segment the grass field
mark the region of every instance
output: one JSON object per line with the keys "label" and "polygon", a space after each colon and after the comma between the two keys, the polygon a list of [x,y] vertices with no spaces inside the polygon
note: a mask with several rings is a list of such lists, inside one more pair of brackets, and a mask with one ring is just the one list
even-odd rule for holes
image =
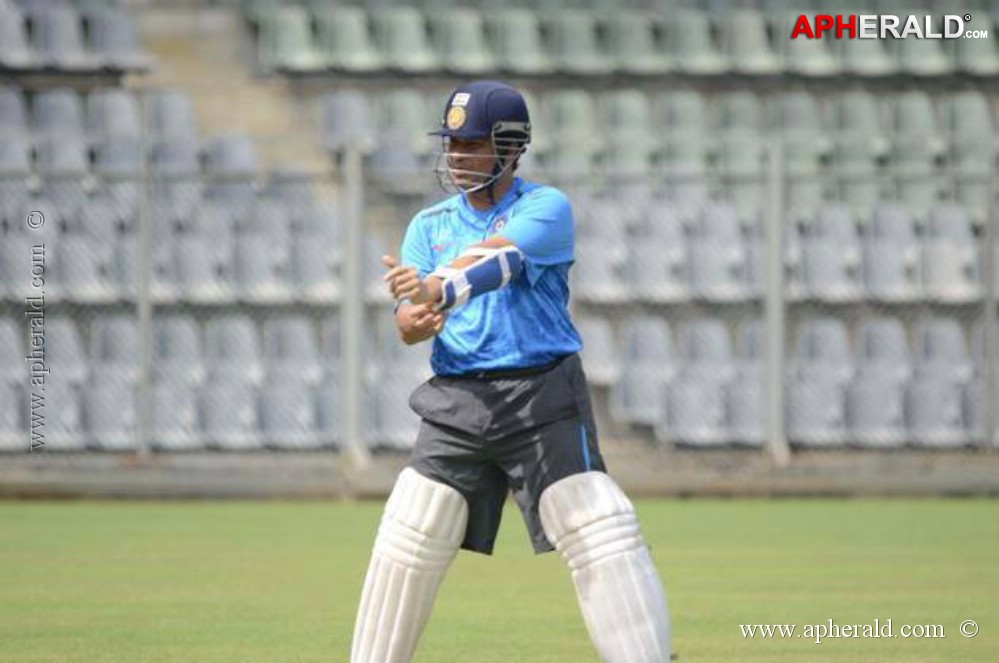
{"label": "grass field", "polygon": [[[381,504],[305,502],[0,502],[0,663],[346,663],[355,607]],[[798,663],[814,661],[889,663],[951,661],[993,663],[999,662],[999,500],[732,500],[638,501],[640,516],[667,587],[674,624],[674,644],[683,663]],[[532,556],[519,514],[508,508],[495,557],[461,553],[440,593],[436,610],[416,656],[415,663],[593,663],[598,661],[583,630],[568,575],[556,555]],[[791,623],[796,624],[867,624],[891,618],[896,635],[902,625],[943,625],[945,638],[826,639],[819,645],[809,638],[743,639],[739,624]],[[958,625],[973,618],[981,629],[976,638],[961,637]]]}

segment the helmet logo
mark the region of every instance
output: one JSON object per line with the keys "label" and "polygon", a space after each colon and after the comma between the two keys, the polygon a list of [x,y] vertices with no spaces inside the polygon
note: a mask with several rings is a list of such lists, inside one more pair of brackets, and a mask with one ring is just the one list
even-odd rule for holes
{"label": "helmet logo", "polygon": [[446,116],[446,125],[449,130],[456,130],[461,128],[465,124],[467,115],[464,107],[460,106],[452,106],[449,110]]}

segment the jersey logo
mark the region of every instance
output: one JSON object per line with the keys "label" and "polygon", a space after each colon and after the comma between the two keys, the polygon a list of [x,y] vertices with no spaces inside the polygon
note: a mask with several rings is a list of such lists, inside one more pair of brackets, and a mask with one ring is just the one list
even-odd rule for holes
{"label": "jersey logo", "polygon": [[494,234],[495,233],[501,231],[505,226],[507,222],[507,218],[505,214],[494,221],[492,230]]}

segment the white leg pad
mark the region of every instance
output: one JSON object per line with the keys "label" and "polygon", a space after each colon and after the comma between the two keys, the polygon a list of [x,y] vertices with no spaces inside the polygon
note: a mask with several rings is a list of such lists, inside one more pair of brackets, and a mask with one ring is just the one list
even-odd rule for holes
{"label": "white leg pad", "polygon": [[363,588],[352,644],[351,663],[409,663],[428,619],[440,584],[465,535],[468,515],[467,505],[462,495],[452,488],[423,476],[411,468],[406,468],[400,474],[386,505]]}
{"label": "white leg pad", "polygon": [[540,499],[540,517],[547,537],[569,566],[586,626],[600,656],[605,663],[669,663],[671,642],[669,614],[663,587],[642,534],[631,502],[613,480],[603,472],[584,472],[562,479],[546,489]]}

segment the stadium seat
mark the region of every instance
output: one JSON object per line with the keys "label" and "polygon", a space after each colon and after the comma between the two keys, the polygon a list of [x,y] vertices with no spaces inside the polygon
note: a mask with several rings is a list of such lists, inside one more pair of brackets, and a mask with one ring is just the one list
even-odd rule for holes
{"label": "stadium seat", "polygon": [[[954,66],[955,72],[985,77],[999,75],[999,52],[991,35],[986,39],[979,39],[963,38],[955,40]],[[993,26],[999,25],[993,22]]]}
{"label": "stadium seat", "polygon": [[875,371],[900,383],[909,379],[912,374],[911,356],[905,330],[900,321],[894,317],[881,316],[865,319],[859,327],[857,365]]}
{"label": "stadium seat", "polygon": [[214,243],[211,235],[200,233],[179,233],[171,241],[170,275],[164,286],[175,286],[175,294],[167,290],[159,298],[170,298],[174,296],[184,301],[203,303],[216,303],[230,301],[234,295],[230,276],[234,274],[234,253],[227,237],[222,245]]}
{"label": "stadium seat", "polygon": [[106,451],[119,451],[132,450],[138,448],[138,394],[134,378],[120,373],[107,373],[100,371],[91,376],[91,380],[81,392],[88,446]]}
{"label": "stadium seat", "polygon": [[674,12],[666,26],[667,35],[673,49],[671,54],[676,62],[678,71],[694,75],[714,75],[726,73],[730,70],[731,64],[720,52],[713,41],[709,17],[707,13],[692,8]]}
{"label": "stadium seat", "polygon": [[730,132],[719,146],[718,161],[718,173],[726,192],[726,198],[732,202],[740,214],[754,213],[762,208],[764,201],[764,185],[766,174],[766,144],[759,134],[748,132]]}
{"label": "stadium seat", "polygon": [[203,448],[203,443],[198,408],[199,404],[197,387],[189,381],[158,380],[152,385],[151,432],[153,443],[157,449],[165,451],[178,451],[199,450]]}
{"label": "stadium seat", "polygon": [[[26,134],[10,134],[0,138],[0,226],[19,224],[23,219],[16,218],[30,196],[31,156],[31,147]],[[5,281],[0,278],[0,284]]]}
{"label": "stadium seat", "polygon": [[254,232],[241,232],[236,235],[233,256],[233,275],[232,284],[237,297],[244,301],[273,302],[284,301],[291,293],[287,278],[288,270],[288,246],[277,245],[266,234]]}
{"label": "stadium seat", "polygon": [[147,92],[145,99],[145,127],[154,139],[182,140],[186,144],[196,145],[199,139],[198,125],[190,98],[184,91],[177,89],[161,89]]}
{"label": "stadium seat", "polygon": [[560,72],[571,75],[588,76],[598,76],[610,73],[613,69],[613,61],[602,49],[597,32],[598,25],[595,14],[574,9],[556,11],[548,23],[552,57],[557,68]]}
{"label": "stadium seat", "polygon": [[670,73],[674,66],[674,62],[659,45],[656,33],[661,27],[657,16],[643,11],[617,8],[613,12],[603,18],[603,27],[606,33],[608,56],[612,59],[614,69],[624,73],[638,75],[654,75]]}
{"label": "stadium seat", "polygon": [[14,71],[27,71],[41,66],[33,54],[28,42],[26,25],[24,17],[20,11],[14,7],[0,8],[0,67]]}
{"label": "stadium seat", "polygon": [[903,207],[888,204],[877,207],[869,224],[865,227],[863,240],[864,260],[863,275],[868,295],[877,300],[896,302],[912,301],[918,298],[920,278],[919,269],[919,248],[912,219]]}
{"label": "stadium seat", "polygon": [[210,373],[209,378],[200,391],[199,417],[202,423],[205,441],[210,447],[229,450],[259,449],[261,441],[258,435],[257,394],[254,381],[246,370],[228,370],[221,373]]}
{"label": "stadium seat", "polygon": [[674,441],[680,444],[695,446],[708,446],[730,442],[732,436],[727,424],[726,399],[726,382],[715,376],[701,373],[698,366],[685,365],[667,387],[667,417],[656,429],[656,436],[661,442]]}
{"label": "stadium seat", "polygon": [[555,65],[544,51],[541,27],[537,14],[529,9],[515,8],[503,8],[487,13],[487,33],[492,50],[496,57],[501,71],[515,75],[535,75],[551,73],[555,70]]}
{"label": "stadium seat", "polygon": [[339,374],[336,370],[327,367],[322,381],[315,391],[314,398],[318,436],[321,444],[325,446],[336,445],[342,437],[342,408],[343,400]]}
{"label": "stadium seat", "polygon": [[[111,228],[117,219],[138,216],[142,183],[138,175],[145,166],[145,153],[141,140],[137,136],[113,135],[102,140],[93,146],[94,160],[92,172],[98,179],[98,189],[79,213],[85,217],[88,230],[96,226],[100,228]],[[99,232],[95,234],[106,237],[110,234]]]}
{"label": "stadium seat", "polygon": [[803,366],[787,377],[785,385],[786,434],[792,445],[808,447],[836,445],[843,444],[847,440],[846,418],[845,384],[836,373],[833,366],[818,364],[810,366]]}
{"label": "stadium seat", "polygon": [[[945,120],[944,124],[950,143],[948,154],[951,167],[955,199],[968,209],[974,221],[979,224],[984,223],[989,205],[989,186],[992,170],[997,154],[997,135],[988,99],[981,91],[966,90],[954,94],[946,99],[943,107]],[[961,42],[982,40],[960,39]]]}
{"label": "stadium seat", "polygon": [[876,99],[869,91],[858,89],[852,89],[847,91],[833,103],[833,163],[840,185],[839,198],[851,206],[856,213],[868,214],[881,198],[881,184],[878,173],[878,162],[889,153],[890,143],[882,122]]}
{"label": "stadium seat", "polygon": [[622,367],[621,374],[611,393],[611,410],[616,420],[652,427],[661,423],[665,416],[665,388],[680,366],[674,349],[670,328],[662,318],[646,315],[639,315],[627,319],[622,330]]}
{"label": "stadium seat", "polygon": [[2,86],[0,90],[0,135],[5,139],[9,136],[26,136],[29,129],[27,102],[20,88],[12,86]]}
{"label": "stadium seat", "polygon": [[62,136],[67,135],[81,137],[85,135],[84,120],[84,110],[80,99],[76,92],[68,88],[58,88],[40,92],[34,96],[32,106],[32,130],[41,135],[48,135],[52,134]]}
{"label": "stadium seat", "polygon": [[208,320],[205,327],[205,349],[204,354],[210,376],[233,373],[244,377],[254,384],[258,383],[263,375],[262,354],[257,327],[248,316],[239,314],[228,314]]}
{"label": "stadium seat", "polygon": [[609,247],[604,241],[578,241],[575,248],[576,263],[570,274],[573,293],[582,300],[598,303],[618,303],[627,301],[630,297],[626,283],[625,265],[627,260],[627,250],[623,244],[615,247]]}
{"label": "stadium seat", "polygon": [[587,376],[587,381],[591,384],[602,386],[610,386],[616,383],[621,377],[621,363],[614,340],[609,318],[587,316],[576,318],[575,325],[582,339],[583,347],[581,354],[584,370]]}
{"label": "stadium seat", "polygon": [[315,447],[320,442],[317,433],[316,410],[313,400],[313,387],[310,382],[300,379],[293,373],[280,372],[268,374],[258,393],[258,408],[259,436],[263,444],[271,448],[286,449],[296,449]]}
{"label": "stadium seat", "polygon": [[251,177],[257,173],[260,167],[253,141],[246,133],[231,133],[212,137],[207,141],[203,152],[204,164],[206,172],[212,175],[226,177]]}
{"label": "stadium seat", "polygon": [[259,63],[265,71],[275,71],[294,74],[320,71],[325,66],[325,61],[313,42],[309,16],[303,7],[291,5],[278,5],[265,12],[260,21],[257,46]]}
{"label": "stadium seat", "polygon": [[445,70],[462,75],[480,75],[496,70],[496,60],[488,48],[482,14],[477,10],[461,7],[453,7],[444,12],[432,13],[429,17],[434,45]]}
{"label": "stadium seat", "polygon": [[723,136],[730,131],[763,131],[767,125],[762,101],[758,93],[748,90],[740,90],[721,93],[715,97],[714,123]]}
{"label": "stadium seat", "polygon": [[107,279],[106,268],[110,261],[109,247],[83,232],[63,233],[55,247],[53,273],[47,283],[49,296],[74,302],[90,304],[110,301],[115,291]]}
{"label": "stadium seat", "polygon": [[673,199],[681,203],[701,202],[707,197],[709,160],[713,150],[712,132],[708,124],[708,106],[705,98],[701,93],[693,91],[677,91],[658,95],[653,104],[655,126],[663,127],[665,136],[663,141],[662,176],[665,181],[665,187]]}
{"label": "stadium seat", "polygon": [[130,12],[124,9],[108,6],[96,11],[87,12],[87,19],[90,46],[92,51],[99,54],[106,69],[133,72],[144,72],[150,69],[153,63],[152,57],[143,49],[135,23]]}
{"label": "stadium seat", "polygon": [[[84,411],[80,391],[74,383],[66,379],[64,375],[53,372],[45,381],[45,415],[43,437],[46,451],[83,451],[86,447],[86,435],[84,425]],[[58,408],[48,405],[58,403]]]}
{"label": "stadium seat", "polygon": [[294,376],[299,380],[312,385],[317,384],[321,376],[320,354],[312,321],[304,315],[288,315],[270,319],[264,324],[263,333],[265,352],[266,371],[271,375],[281,374]]}
{"label": "stadium seat", "polygon": [[698,318],[689,321],[681,327],[679,338],[679,350],[687,367],[699,374],[718,378],[723,381],[731,379],[735,373],[735,364],[732,343],[729,331],[723,321],[717,318]]}
{"label": "stadium seat", "polygon": [[860,300],[862,291],[861,272],[862,253],[860,241],[851,211],[844,205],[826,206],[819,211],[813,223],[807,225],[801,241],[802,286],[804,296],[830,302]]}
{"label": "stadium seat", "polygon": [[24,341],[23,330],[19,328],[12,318],[5,316],[0,318],[0,384],[14,383],[23,376],[25,368],[26,347]]}
{"label": "stadium seat", "polygon": [[904,416],[904,395],[905,383],[873,368],[860,364],[857,374],[847,389],[847,413],[851,441],[862,446],[877,448],[902,446],[905,442],[907,433]]}
{"label": "stadium seat", "polygon": [[376,138],[376,122],[368,95],[358,89],[341,89],[324,95],[321,99],[321,139],[323,147],[330,151],[339,151],[347,147],[356,147],[366,153],[373,148]]}
{"label": "stadium seat", "polygon": [[327,65],[335,71],[359,73],[376,71],[386,66],[383,58],[372,40],[368,14],[362,8],[348,5],[334,6],[325,4],[314,8],[314,16],[317,28],[317,43]]}
{"label": "stadium seat", "polygon": [[982,283],[979,275],[978,252],[970,220],[962,207],[954,205],[940,205],[931,210],[922,242],[922,261],[923,291],[926,297],[935,301],[955,303],[976,301],[982,295]]}
{"label": "stadium seat", "polygon": [[690,238],[688,267],[691,292],[695,297],[711,301],[738,301],[746,298],[751,294],[747,286],[748,256],[742,238],[735,207],[729,204],[717,203],[705,207],[700,222],[696,225]]}
{"label": "stadium seat", "polygon": [[110,88],[93,91],[87,96],[87,127],[90,135],[95,141],[110,136],[126,136],[137,137],[142,135],[141,112],[135,96],[127,90]]}
{"label": "stadium seat", "polygon": [[372,14],[373,33],[377,44],[384,59],[384,67],[409,74],[427,73],[440,69],[442,64],[430,45],[427,27],[422,13],[414,7],[395,6],[390,9],[375,10]]}
{"label": "stadium seat", "polygon": [[838,39],[837,42],[840,67],[844,74],[862,77],[884,77],[898,72],[898,65],[888,52],[882,40],[876,39]]}
{"label": "stadium seat", "polygon": [[[949,49],[945,52],[941,39],[920,39],[906,38],[888,40],[890,48],[895,51],[895,56],[898,62],[901,73],[919,77],[934,77],[946,75],[952,73],[954,68]],[[934,29],[941,30],[941,26],[937,24]],[[966,41],[964,38],[955,41]]]}
{"label": "stadium seat", "polygon": [[907,91],[899,94],[890,106],[893,120],[892,172],[898,178],[897,199],[914,210],[922,210],[938,201],[941,179],[937,173],[937,161],[945,155],[946,143],[930,97],[925,91]]}
{"label": "stadium seat", "polygon": [[419,431],[420,419],[409,407],[409,400],[414,386],[406,381],[389,380],[378,385],[374,397],[374,414],[375,424],[374,439],[379,443],[393,449],[411,449]]}
{"label": "stadium seat", "polygon": [[56,136],[52,135],[36,143],[36,168],[43,179],[42,183],[43,187],[42,195],[47,202],[61,218],[66,219],[75,216],[86,201],[88,183],[86,182],[89,166],[89,149],[81,136],[73,135]]}
{"label": "stadium seat", "polygon": [[23,451],[31,444],[27,435],[27,426],[23,423],[26,405],[22,404],[22,389],[18,387],[12,381],[0,381],[0,451]]}
{"label": "stadium seat", "polygon": [[787,73],[810,77],[826,77],[840,74],[840,66],[830,48],[828,39],[810,39],[803,36],[793,39],[789,38],[799,15],[800,14],[782,14],[774,21],[776,41],[784,68]]}
{"label": "stadium seat", "polygon": [[966,383],[974,377],[975,365],[969,352],[963,329],[958,319],[947,317],[934,317],[920,322],[916,330],[916,372],[930,372],[942,377],[948,377],[956,383]]}
{"label": "stadium seat", "polygon": [[761,446],[765,438],[767,407],[765,394],[764,338],[762,320],[754,318],[740,325],[738,329],[739,350],[737,355],[735,376],[727,386],[726,400],[727,404],[727,418],[732,442],[752,446]]}
{"label": "stadium seat", "polygon": [[985,430],[985,418],[983,396],[983,380],[975,380],[965,386],[962,399],[962,414],[966,427],[969,442],[980,445],[987,441],[987,437]]}
{"label": "stadium seat", "polygon": [[53,374],[58,373],[59,379],[74,387],[82,385],[89,377],[91,368],[89,364],[80,332],[77,325],[71,317],[61,315],[49,317],[46,321],[45,340],[46,364],[52,369]]}
{"label": "stadium seat", "polygon": [[690,297],[689,289],[687,240],[681,216],[671,207],[664,206],[648,215],[655,218],[646,224],[655,230],[645,235],[635,237],[630,241],[629,258],[625,267],[629,284],[639,299],[656,303],[680,302]]}
{"label": "stadium seat", "polygon": [[156,381],[168,385],[183,383],[190,386],[195,386],[201,383],[205,376],[205,370],[200,329],[194,317],[184,314],[171,314],[153,318],[153,360],[152,364]]}
{"label": "stadium seat", "polygon": [[[119,375],[133,381],[138,375],[141,359],[138,320],[134,315],[124,314],[110,314],[97,317],[92,324],[89,355],[95,371],[104,375]],[[93,374],[91,382],[95,381]]]}
{"label": "stadium seat", "polygon": [[847,330],[843,321],[835,317],[805,318],[797,331],[794,349],[794,356],[789,368],[789,374],[811,371],[825,372],[838,385],[843,386],[852,378],[854,370],[853,359]]}
{"label": "stadium seat", "polygon": [[305,301],[320,303],[331,303],[340,296],[339,271],[338,260],[333,252],[323,243],[318,242],[311,236],[297,233],[292,236],[290,247],[290,279],[294,296]]}
{"label": "stadium seat", "polygon": [[767,34],[767,27],[762,13],[755,9],[734,9],[725,13],[720,30],[723,50],[731,63],[732,71],[740,74],[757,75],[773,75],[779,73],[783,68],[779,59],[772,49]]}
{"label": "stadium seat", "polygon": [[100,69],[104,62],[86,49],[83,37],[83,27],[80,15],[71,5],[53,5],[31,11],[32,41],[39,63],[51,69],[73,72],[92,72]]}

